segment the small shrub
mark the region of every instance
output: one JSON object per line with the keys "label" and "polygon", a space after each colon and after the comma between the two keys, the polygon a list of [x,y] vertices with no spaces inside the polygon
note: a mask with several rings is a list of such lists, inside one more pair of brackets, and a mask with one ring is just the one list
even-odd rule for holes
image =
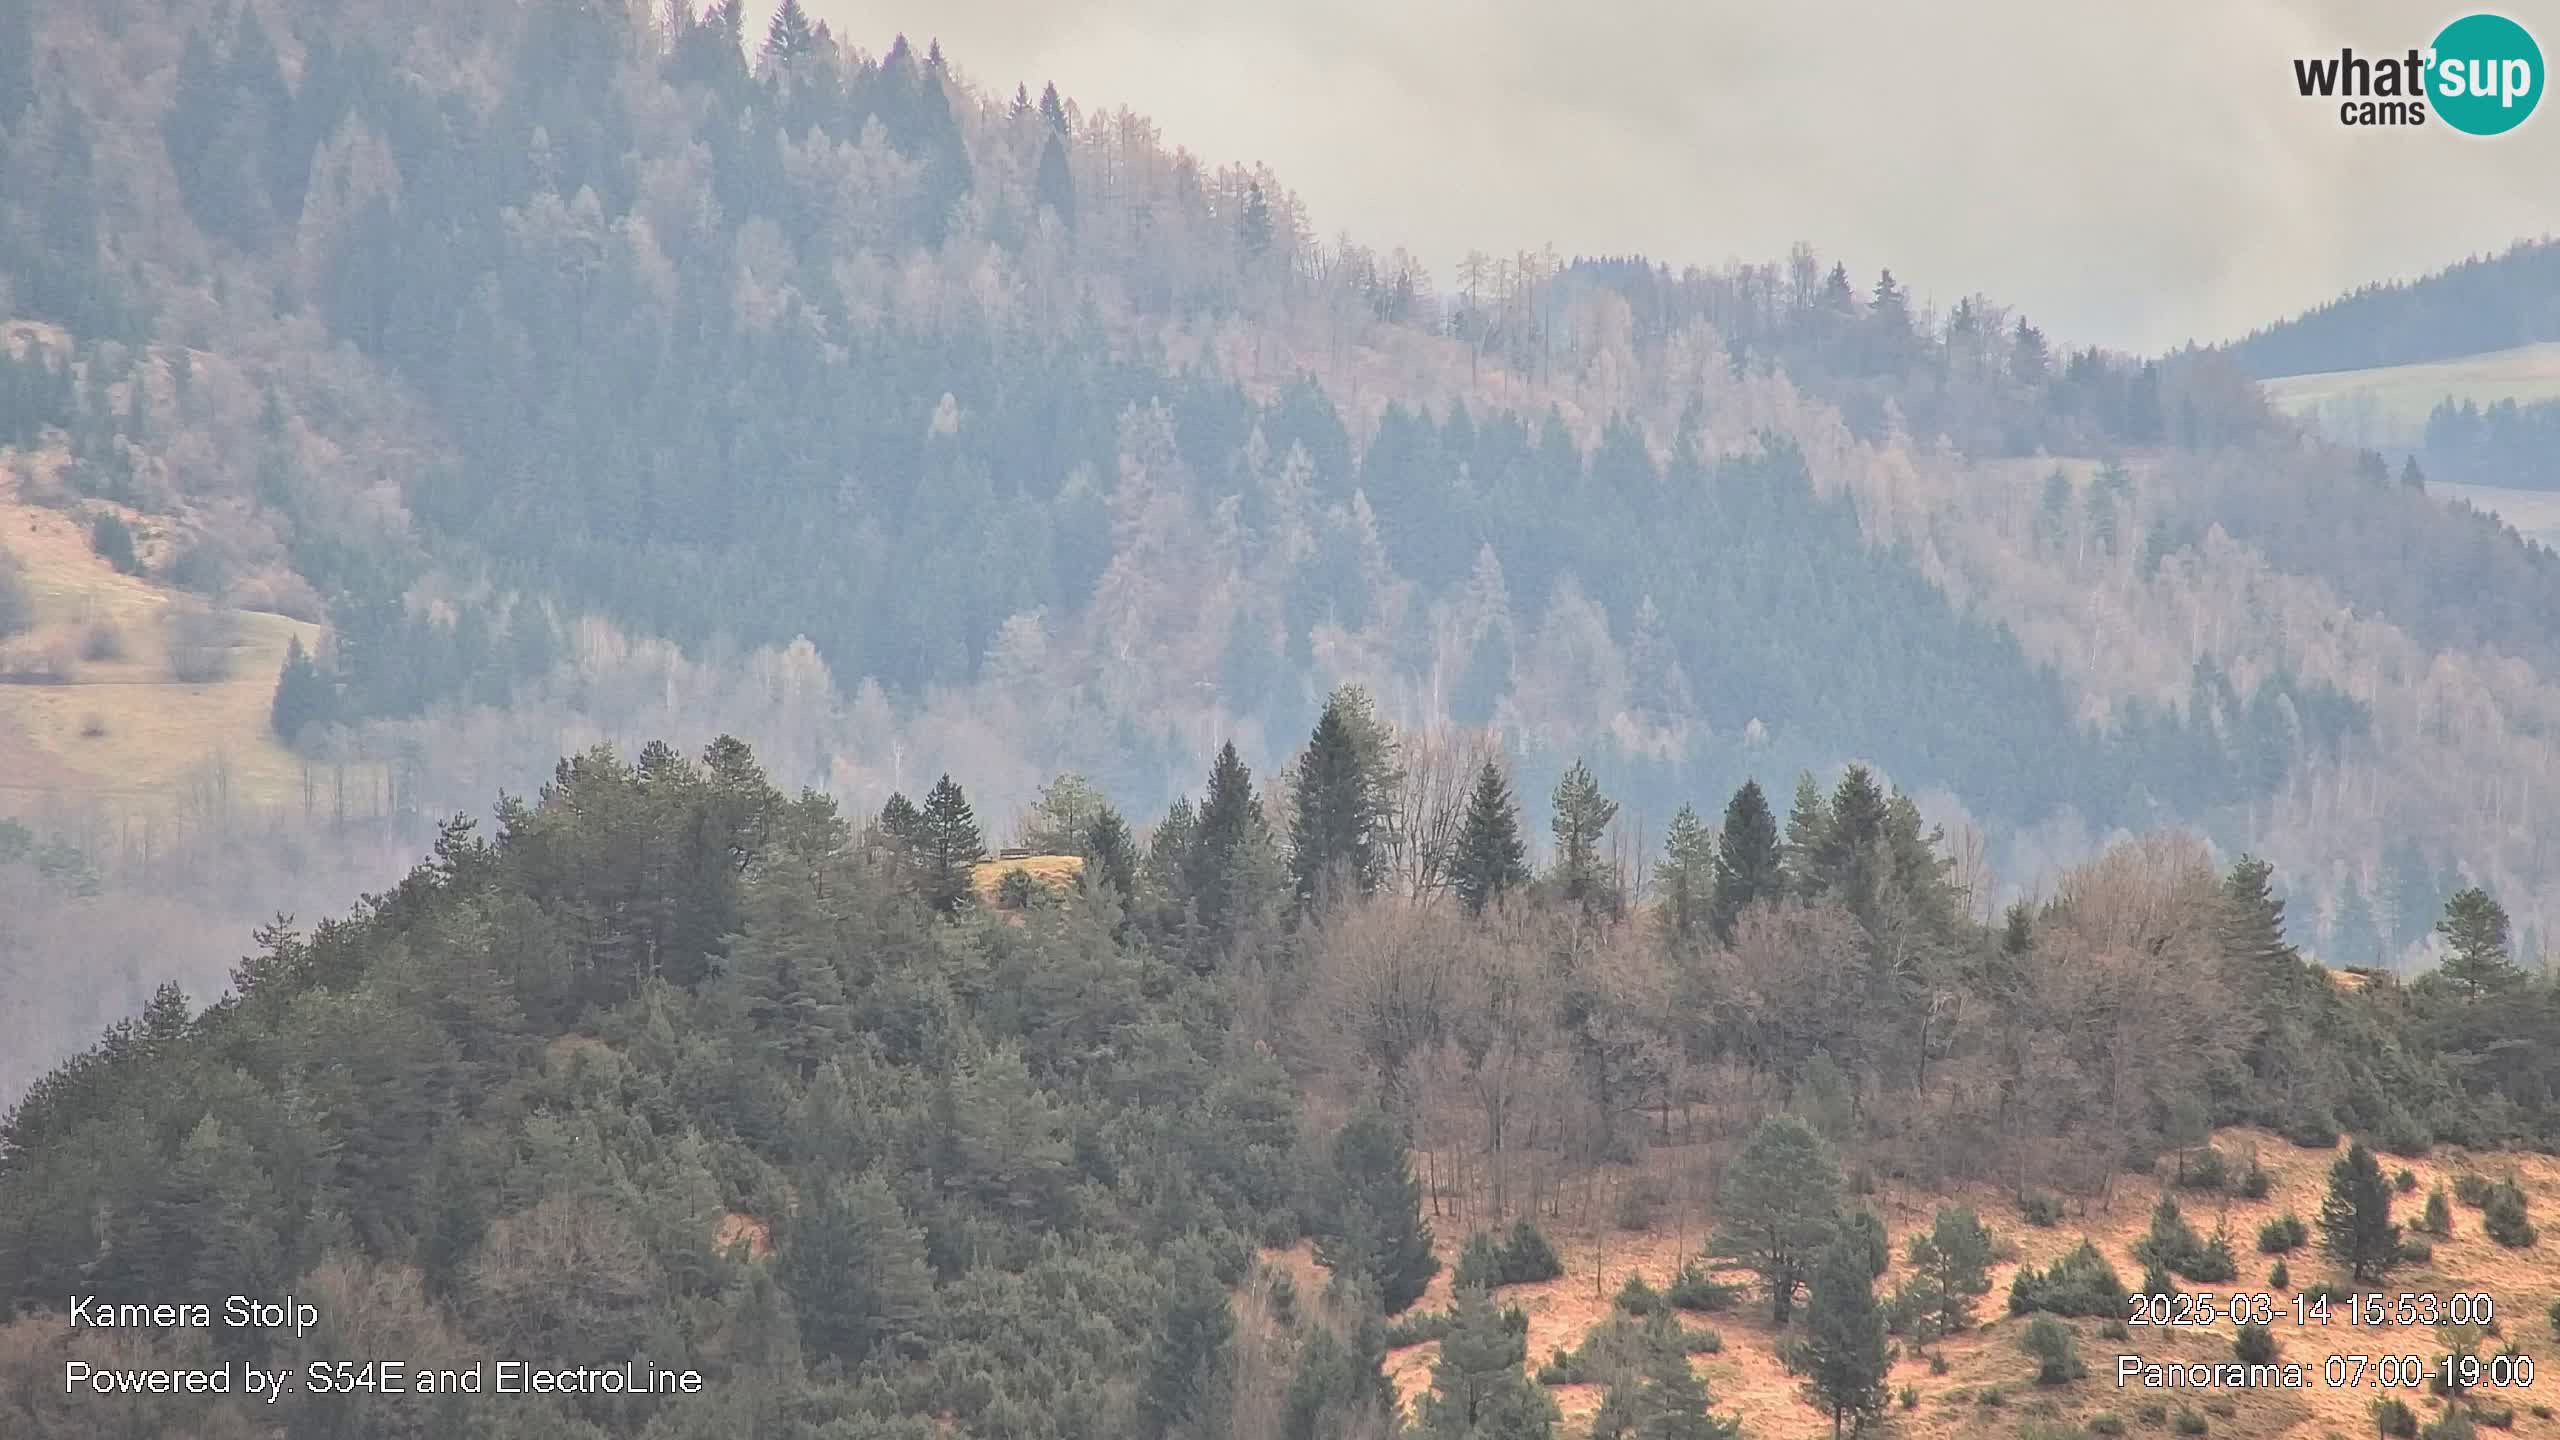
{"label": "small shrub", "polygon": [[1929,1373],[1934,1377],[1942,1377],[1949,1373],[1950,1363],[1942,1352],[1931,1352],[1929,1359]]}
{"label": "small shrub", "polygon": [[2489,1181],[2476,1173],[2466,1173],[2456,1178],[2453,1197],[2461,1204],[2470,1208],[2483,1208],[2486,1204],[2492,1188]]}
{"label": "small shrub", "polygon": [[2175,1414],[2172,1424],[2173,1433],[2183,1436],[2198,1436],[2208,1434],[2210,1427],[2204,1415],[2193,1408],[2182,1406]]}
{"label": "small shrub", "polygon": [[2371,1403],[2370,1412],[2378,1435],[2396,1440],[2410,1440],[2417,1435],[2418,1425],[2416,1414],[2405,1402],[2396,1397],[2383,1397]]}
{"label": "small shrub", "polygon": [[2167,1422],[2168,1412],[2165,1402],[2149,1401],[2137,1407],[2136,1418],[2139,1423],[2149,1427],[2157,1427]]}
{"label": "small shrub", "polygon": [[2126,1341],[2131,1339],[2129,1327],[2123,1319],[2111,1317],[2101,1324],[2100,1331],[2102,1338],[2119,1341]]}
{"label": "small shrub", "polygon": [[2307,1226],[2299,1216],[2289,1213],[2269,1220],[2260,1228],[2257,1241],[2261,1253],[2280,1254],[2290,1253],[2307,1243]]}
{"label": "small shrub", "polygon": [[2536,1232],[2528,1217],[2526,1196],[2511,1178],[2492,1187],[2482,1207],[2484,1232],[2499,1245],[2512,1249],[2528,1248],[2535,1243]]}
{"label": "small shrub", "polygon": [[2279,1260],[2269,1268],[2268,1283],[2271,1289],[2280,1291],[2290,1288],[2290,1275],[2287,1263]]}
{"label": "small shrub", "polygon": [[1040,885],[1027,870],[1013,869],[1006,872],[997,883],[997,904],[1000,909],[1008,911],[1026,911],[1032,907]]}
{"label": "small shrub", "polygon": [[2085,1372],[2069,1327],[2050,1315],[2038,1315],[2027,1327],[2021,1338],[2021,1347],[2037,1361],[2036,1383],[2045,1385],[2062,1384],[2081,1377]]}
{"label": "small shrub", "polygon": [[1391,1351],[1443,1339],[1452,1319],[1446,1312],[1424,1312],[1414,1311],[1390,1321],[1386,1327],[1384,1345]]}
{"label": "small shrub", "polygon": [[1982,1408],[2001,1408],[2005,1403],[2006,1397],[2004,1387],[1994,1385],[1985,1388],[1976,1394],[1975,1403]]}
{"label": "small shrub", "polygon": [[2327,1281],[2319,1281],[2305,1288],[2302,1293],[2307,1301],[2321,1301],[2333,1304],[2342,1304],[2348,1301],[2354,1292],[2347,1286]]}
{"label": "small shrub", "polygon": [[2440,1185],[2430,1190],[2425,1205],[2420,1228],[2439,1238],[2449,1237],[2452,1231],[2451,1208],[2444,1190]]}
{"label": "small shrub", "polygon": [[1692,1355],[1721,1353],[1723,1347],[1719,1332],[1707,1326],[1694,1329],[1684,1329],[1680,1332],[1685,1353]]}
{"label": "small shrub", "polygon": [[2123,1435],[2126,1430],[2125,1422],[2112,1412],[2102,1411],[2091,1416],[2084,1425],[2089,1434],[2102,1437],[2114,1437]]}
{"label": "small shrub", "polygon": [[2270,1326],[2255,1324],[2242,1324],[2235,1328],[2233,1347],[2235,1359],[2243,1365],[2261,1365],[2274,1363],[2278,1347]]}
{"label": "small shrub", "polygon": [[1463,1246],[1452,1276],[1453,1289],[1490,1289],[1499,1284],[1500,1247],[1488,1232],[1479,1230],[1471,1234]]}
{"label": "small shrub", "polygon": [[2041,1228],[2050,1228],[2059,1224],[2063,1218],[2063,1205],[2059,1198],[2043,1192],[2033,1192],[2021,1198],[2020,1205],[2022,1217],[2028,1224]]}
{"label": "small shrub", "polygon": [[2284,1134],[2289,1142],[2301,1148],[2315,1150],[2333,1150],[2340,1136],[2334,1118],[2324,1113],[2313,1113],[2294,1117],[2285,1125]]}
{"label": "small shrub", "polygon": [[2406,1157],[2423,1156],[2431,1147],[2433,1137],[2424,1121],[2405,1109],[2394,1107],[2384,1117],[2375,1134],[2375,1145],[2389,1154]]}
{"label": "small shrub", "polygon": [[2401,1194],[2413,1193],[2417,1188],[2419,1181],[2413,1170],[2403,1167],[2394,1176],[2394,1187]]}
{"label": "small shrub", "polygon": [[2240,1174],[2235,1185],[2239,1195],[2252,1200],[2264,1199],[2270,1192],[2272,1187],[2272,1177],[2252,1152],[2246,1167]]}
{"label": "small shrub", "polygon": [[1718,1281],[1694,1261],[1683,1265],[1665,1292],[1665,1298],[1673,1308],[1692,1313],[1715,1313],[1731,1308],[1740,1298],[1743,1287]]}
{"label": "small shrub", "polygon": [[2544,1404],[2537,1403],[2529,1406],[2529,1413],[2538,1419],[2547,1420],[2554,1418],[2555,1412],[2551,1406]]}
{"label": "small shrub", "polygon": [[2434,1248],[2432,1242],[2423,1236],[2410,1235],[2403,1238],[2399,1247],[2399,1258],[2405,1263],[2423,1265],[2432,1262]]}
{"label": "small shrub", "polygon": [[79,730],[80,737],[86,739],[96,739],[106,736],[109,728],[104,716],[96,712],[88,712],[83,717]]}
{"label": "small shrub", "polygon": [[2462,1406],[2454,1406],[2420,1432],[2422,1440],[2476,1440],[2476,1428],[2468,1412]]}
{"label": "small shrub", "polygon": [[2206,1401],[2203,1407],[2208,1415],[2217,1418],[2231,1418],[2237,1414],[2236,1402],[2228,1398],[2217,1397]]}
{"label": "small shrub", "polygon": [[1906,1383],[1899,1392],[1899,1404],[1905,1410],[1912,1410],[1918,1407],[1920,1400],[1920,1393],[1916,1385]]}
{"label": "small shrub", "polygon": [[132,532],[122,519],[112,511],[100,511],[92,522],[91,537],[94,551],[119,572],[130,575],[141,573]]}
{"label": "small shrub", "polygon": [[2014,1277],[2008,1304],[2011,1315],[2024,1315],[2034,1312],[2094,1318],[2119,1318],[2124,1314],[2126,1292],[2117,1274],[2092,1242],[2084,1238],[2080,1245],[2040,1273],[2032,1266],[2021,1267]]}
{"label": "small shrub", "polygon": [[2560,1300],[2555,1300],[2547,1310],[2547,1316],[2556,1336],[2560,1336]]}
{"label": "small shrub", "polygon": [[1517,1220],[1503,1243],[1500,1253],[1502,1284],[1538,1283],[1562,1277],[1564,1267],[1556,1251],[1540,1229],[1526,1218]]}
{"label": "small shrub", "polygon": [[2232,1177],[2229,1161],[2219,1149],[2208,1146],[2196,1155],[2182,1162],[2176,1182],[2183,1188],[2219,1193],[2229,1187]]}
{"label": "small shrub", "polygon": [[2474,1420],[2483,1425],[2502,1430],[2513,1428],[2516,1413],[2512,1406],[2474,1406],[2471,1413]]}
{"label": "small shrub", "polygon": [[1635,1317],[1649,1316],[1664,1308],[1663,1297],[1638,1273],[1630,1273],[1612,1302],[1617,1308]]}
{"label": "small shrub", "polygon": [[123,659],[125,652],[124,638],[119,628],[108,620],[94,620],[83,628],[79,652],[82,659],[91,662],[108,662]]}

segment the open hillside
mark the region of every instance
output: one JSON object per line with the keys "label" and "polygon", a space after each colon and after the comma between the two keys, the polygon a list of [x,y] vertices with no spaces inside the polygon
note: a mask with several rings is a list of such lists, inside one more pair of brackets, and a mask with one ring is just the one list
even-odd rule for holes
{"label": "open hillside", "polygon": [[2291,319],[2271,324],[2228,346],[2233,360],[2254,377],[2285,377],[2408,367],[2533,348],[2560,339],[2560,239],[2520,240],[2502,254],[2475,256],[2420,278],[2372,283]]}
{"label": "open hillside", "polygon": [[2401,365],[2288,375],[2264,381],[2265,393],[2278,409],[2317,422],[2322,429],[2345,443],[2397,451],[2422,449],[2431,413],[2448,400],[2488,406],[2507,399],[2523,404],[2560,399],[2560,342],[2544,342],[2511,349]]}

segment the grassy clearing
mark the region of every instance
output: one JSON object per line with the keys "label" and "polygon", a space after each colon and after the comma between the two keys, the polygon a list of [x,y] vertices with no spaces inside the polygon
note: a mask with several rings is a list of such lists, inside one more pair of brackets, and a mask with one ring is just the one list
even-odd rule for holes
{"label": "grassy clearing", "polygon": [[2447,397],[2486,404],[2509,397],[2522,402],[2560,398],[2560,341],[2427,363],[2282,377],[2263,382],[2271,403],[2285,412],[2313,420],[2338,439],[2348,443],[2407,448],[2420,438],[2428,414]]}

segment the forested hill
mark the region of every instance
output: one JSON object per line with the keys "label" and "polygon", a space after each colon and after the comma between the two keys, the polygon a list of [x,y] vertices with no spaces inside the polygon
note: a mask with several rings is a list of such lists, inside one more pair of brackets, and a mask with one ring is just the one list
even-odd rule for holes
{"label": "forested hill", "polygon": [[2415,280],[2374,283],[2252,334],[2228,347],[2231,357],[2248,375],[2268,377],[2405,365],[2560,340],[2560,240],[2521,241],[2500,255],[2474,257]]}
{"label": "forested hill", "polygon": [[[1252,764],[1283,767],[1326,694],[1347,681],[1444,749],[1495,736],[1531,794],[1585,760],[1651,836],[1681,798],[1864,759],[2027,885],[2119,828],[2178,823],[2277,860],[2304,930],[2334,957],[2415,964],[2443,899],[2476,881],[2507,898],[2529,943],[2551,913],[2560,566],[2482,517],[2439,507],[2274,416],[2226,354],[2127,357],[2076,345],[1983,295],[1934,300],[1812,251],[1716,271],[1512,251],[1434,277],[1406,253],[1320,232],[1280,175],[1189,154],[1132,111],[965,71],[929,40],[864,49],[787,5],[756,35],[735,3],[630,10],[594,0],[435,0],[424,5],[0,0],[0,99],[1,436],[11,503],[75,516],[137,581],[326,625],[282,659],[271,725],[308,769],[252,794],[209,780],[144,828],[116,776],[44,819],[139,889],[175,836],[256,857],[340,822],[316,778],[373,773],[389,825],[479,804],[593,738],[749,736],[775,774],[869,812],[926,773],[966,773],[992,815],[1073,770],[1159,814],[1227,737]],[[54,627],[0,640],[8,672],[75,686],[95,668],[72,596]]]}
{"label": "forested hill", "polygon": [[[1618,802],[1578,767],[1540,805],[1483,755],[1452,765],[1346,692],[1330,700],[1285,785],[1256,779],[1231,749],[1143,847],[1105,796],[1062,782],[1029,817],[1036,844],[1086,860],[1068,883],[973,884],[985,834],[952,777],[856,826],[821,795],[783,796],[740,743],[571,757],[532,801],[502,800],[491,836],[457,819],[404,882],[308,932],[275,925],[202,1013],[174,989],[33,1089],[0,1133],[0,1396],[11,1437],[230,1436],[1107,1440],[1441,1437],[1728,1435],[1736,1385],[1757,1385],[1744,1434],[1790,1434],[1885,1409],[1888,1377],[1938,1413],[2050,1351],[2036,1406],[2093,1417],[2123,1392],[2075,1373],[2052,1314],[2118,1320],[2125,1289],[2099,1252],[2017,1272],[2004,1320],[1976,1308],[1999,1248],[1953,1203],[1908,1246],[1913,1198],[1968,1189],[2049,1228],[2071,1207],[2085,1227],[2119,1184],[2266,1194],[2269,1173],[2330,1168],[2342,1126],[2396,1153],[2560,1140],[2560,983],[2517,967],[2497,901],[2466,889],[2441,916],[2449,963],[2409,987],[2377,974],[2352,989],[2294,952],[2262,861],[2216,870],[2188,839],[2129,840],[1995,923],[1908,799],[1855,767],[1827,794],[1804,782],[1780,821],[1757,783],[1667,830],[1654,905],[1635,907],[1613,854]],[[693,1393],[421,1393],[427,1376],[508,1362],[698,1375]],[[62,1382],[73,1363],[131,1371],[250,1363],[294,1377],[281,1397],[101,1395]],[[214,1325],[97,1330],[69,1308],[220,1303],[291,1295],[317,1315],[307,1332]],[[2172,1200],[2135,1255],[2153,1289],[2233,1278],[2229,1241],[2184,1227]],[[2527,1196],[2474,1176],[2489,1240],[2531,1251]],[[2361,1146],[2337,1166],[2350,1216],[2384,1225],[2391,1196]],[[2340,1242],[2325,1243],[2359,1281],[2421,1259]],[[1564,1277],[1528,1303],[1556,1353],[1531,1377],[1523,1289]],[[1778,1364],[1797,1342],[1856,1344],[1829,1370]],[[2509,1270],[2499,1313],[2539,1309],[2541,1275]],[[1408,825],[1416,790],[1464,797],[1447,824]],[[2279,1132],[2262,1155],[2204,1143],[2233,1123]],[[1520,837],[1545,819],[1559,859],[1532,873]],[[2299,1255],[2305,1291],[2331,1262]]]}

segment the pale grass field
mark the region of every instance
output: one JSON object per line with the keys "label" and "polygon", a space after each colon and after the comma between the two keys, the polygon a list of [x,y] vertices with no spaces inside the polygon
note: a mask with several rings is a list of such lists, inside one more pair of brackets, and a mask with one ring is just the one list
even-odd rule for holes
{"label": "pale grass field", "polygon": [[2549,342],[2435,362],[2281,377],[2261,382],[2270,401],[2283,412],[2315,420],[2345,443],[2405,447],[2416,442],[2431,411],[2447,397],[2487,404],[2510,397],[2521,403],[2560,397],[2560,342]]}
{"label": "pale grass field", "polygon": [[[2205,1411],[2207,1400],[2228,1400],[2230,1415],[2206,1415],[2212,1436],[2371,1436],[2370,1403],[2384,1391],[2180,1391],[2157,1394],[2115,1384],[2115,1357],[2131,1353],[2150,1361],[2217,1362],[2232,1358],[2230,1329],[2134,1329],[2129,1340],[2106,1339],[2097,1320],[2070,1320],[2088,1375],[2066,1386],[2038,1387],[2018,1340],[2027,1322],[2006,1315],[2007,1291],[2020,1263],[2048,1264],[2089,1236],[2131,1288],[2142,1276],[2130,1248],[2144,1233],[2163,1181],[2133,1176],[2119,1182],[2112,1204],[2044,1230],[2029,1226],[1999,1187],[1973,1187],[1956,1196],[1898,1191],[1868,1198],[1886,1220],[1897,1253],[1878,1291],[1886,1294],[1907,1274],[1901,1247],[1949,1197],[1969,1202],[2019,1258],[1993,1267],[1976,1328],[1935,1345],[1949,1364],[1941,1377],[1918,1354],[1901,1356],[1887,1379],[1891,1391],[1917,1387],[1918,1408],[1890,1407],[1890,1434],[1922,1440],[2011,1435],[2035,1420],[2080,1423],[2105,1411],[2125,1421],[2127,1436],[2170,1435],[2137,1419],[2148,1400]],[[2379,1156],[2386,1177],[2409,1167],[2420,1188],[2394,1202],[2403,1224],[2417,1220],[2428,1188],[2472,1169],[2493,1179],[2513,1173],[2527,1192],[2542,1236],[2526,1251],[2503,1250],[2480,1233],[2479,1212],[2455,1205],[2453,1237],[2438,1242],[2430,1265],[2403,1268],[2367,1291],[2492,1295],[2504,1336],[2542,1365],[2535,1388],[2494,1398],[2515,1408],[2515,1436],[2560,1436],[2560,1423],[2531,1416],[2535,1401],[2560,1406],[2560,1350],[2545,1314],[2560,1285],[2560,1162],[2547,1156],[2442,1152],[2414,1159]],[[1649,1233],[1593,1229],[1569,1202],[1562,1217],[1541,1219],[1568,1269],[1558,1281],[1500,1289],[1496,1298],[1527,1313],[1530,1369],[1608,1316],[1609,1298],[1633,1271],[1661,1290],[1712,1225],[1708,1215],[1670,1216]],[[2226,1225],[2240,1268],[2239,1280],[2187,1289],[2276,1294],[2279,1305],[2319,1280],[2339,1278],[2312,1247],[2288,1255],[2289,1287],[2267,1285],[2272,1258],[2255,1249],[2260,1224],[2289,1211],[2314,1226],[2335,1152],[2304,1150],[2266,1132],[2226,1131],[2216,1143],[2235,1158],[2254,1151],[2275,1181],[2268,1198],[2256,1201],[2180,1192],[2185,1217],[2202,1235]],[[1723,1350],[1694,1360],[1718,1414],[1741,1416],[1750,1440],[1830,1435],[1829,1421],[1800,1399],[1800,1383],[1784,1371],[1763,1302],[1753,1296],[1728,1313],[1681,1318],[1721,1333]],[[2315,1373],[2330,1354],[2441,1353],[2430,1332],[2350,1328],[2340,1309],[2326,1328],[2275,1324],[2280,1361],[2301,1361]],[[1468,1233],[1489,1219],[1436,1219],[1435,1245],[1444,1267],[1416,1309],[1437,1310],[1448,1304],[1450,1269]],[[1427,1389],[1437,1344],[1427,1343],[1391,1353],[1389,1371],[1408,1404]],[[1289,1271],[1303,1296],[1321,1295],[1326,1276],[1306,1244],[1265,1253],[1266,1262]],[[1596,1386],[1553,1389],[1571,1435],[1585,1425],[1602,1398]],[[2423,1393],[2401,1393],[2425,1422],[2442,1413],[2443,1403]],[[1649,1153],[1645,1167],[1668,1172],[1682,1162],[1677,1146]],[[1985,1408],[1977,1397],[1995,1386],[2005,1403]],[[1605,1198],[1592,1213],[1615,1213]]]}
{"label": "pale grass field", "polygon": [[164,625],[181,598],[143,579],[120,574],[94,553],[82,517],[21,502],[8,488],[0,488],[0,543],[18,560],[34,602],[36,626],[4,644],[9,653],[79,652],[82,636],[95,624],[111,626],[121,641],[119,658],[73,661],[70,684],[0,684],[0,813],[39,813],[90,800],[110,801],[120,809],[229,803],[274,806],[301,801],[302,764],[269,730],[269,706],[289,639],[315,644],[321,627],[271,613],[224,611],[233,627],[228,678],[201,684],[177,683],[169,674]]}

